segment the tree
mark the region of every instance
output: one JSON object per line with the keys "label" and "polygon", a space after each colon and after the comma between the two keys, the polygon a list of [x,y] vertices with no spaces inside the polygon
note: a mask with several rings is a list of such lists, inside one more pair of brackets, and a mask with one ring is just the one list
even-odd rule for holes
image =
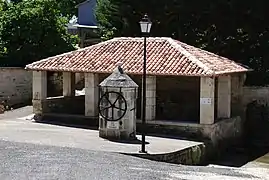
{"label": "tree", "polygon": [[27,64],[37,60],[69,51],[74,50],[73,44],[76,43],[76,38],[68,34],[66,28],[67,20],[61,13],[55,0],[33,0],[29,1],[24,1],[16,3],[10,3],[5,10],[0,11],[0,66],[21,66],[23,67]]}
{"label": "tree", "polygon": [[0,3],[0,13],[4,10],[6,10],[8,6],[8,2],[4,0],[1,0]]}
{"label": "tree", "polygon": [[268,50],[269,46],[269,18],[266,7],[268,7],[269,3],[267,0],[262,0],[258,3],[253,1],[237,0],[218,0],[214,1],[206,0],[202,1],[192,0],[170,0],[162,1],[150,0],[146,1],[138,0],[99,0],[97,7],[97,18],[102,30],[101,35],[105,38],[110,38],[116,36],[140,36],[139,22],[145,12],[153,21],[151,36],[168,36],[182,41],[194,46],[202,48],[244,64],[254,69],[261,74],[266,75],[269,68],[269,54]]}
{"label": "tree", "polygon": [[10,2],[17,3],[24,1],[22,0],[10,0]]}

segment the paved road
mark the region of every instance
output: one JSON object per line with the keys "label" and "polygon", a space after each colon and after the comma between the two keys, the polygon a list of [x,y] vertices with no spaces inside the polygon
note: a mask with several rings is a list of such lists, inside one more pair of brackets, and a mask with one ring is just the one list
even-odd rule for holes
{"label": "paved road", "polygon": [[226,179],[232,180],[253,179],[269,179],[269,176],[266,177],[266,173],[265,169],[257,168],[241,169],[237,169],[213,167],[198,167],[174,165],[146,160],[117,154],[86,150],[75,148],[48,146],[32,144],[19,143],[4,141],[0,141],[0,159],[1,163],[0,168],[0,180],[10,180],[47,179],[54,180],[54,179],[103,180],[174,180],[185,179],[183,180]]}

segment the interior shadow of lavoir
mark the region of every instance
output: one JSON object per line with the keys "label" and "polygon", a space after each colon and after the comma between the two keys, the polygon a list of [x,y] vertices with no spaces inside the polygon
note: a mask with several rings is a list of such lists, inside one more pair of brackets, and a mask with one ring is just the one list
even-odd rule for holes
{"label": "interior shadow of lavoir", "polygon": [[244,135],[242,139],[241,143],[237,144],[226,149],[226,151],[218,158],[208,163],[219,165],[235,167],[241,167],[245,165],[249,162],[255,161],[259,163],[264,163],[269,165],[269,122],[268,118],[269,116],[268,105],[261,105],[256,102],[258,101],[254,101],[249,103],[247,107],[246,113],[246,117],[244,125]]}

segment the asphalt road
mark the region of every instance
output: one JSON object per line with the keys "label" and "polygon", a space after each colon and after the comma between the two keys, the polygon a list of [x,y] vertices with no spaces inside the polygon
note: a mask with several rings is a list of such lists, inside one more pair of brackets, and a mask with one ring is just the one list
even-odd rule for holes
{"label": "asphalt road", "polygon": [[86,150],[75,148],[48,146],[43,145],[19,143],[4,141],[0,141],[0,163],[0,180],[15,180],[46,179],[53,180],[55,179],[102,180],[177,180],[182,179],[187,180],[191,179],[196,180],[205,179],[209,180],[214,179],[227,179],[231,180],[252,179],[269,179],[269,177],[265,169],[257,168],[252,168],[236,169],[220,167],[205,167],[183,166],[151,161],[133,157],[112,153],[101,152]]}

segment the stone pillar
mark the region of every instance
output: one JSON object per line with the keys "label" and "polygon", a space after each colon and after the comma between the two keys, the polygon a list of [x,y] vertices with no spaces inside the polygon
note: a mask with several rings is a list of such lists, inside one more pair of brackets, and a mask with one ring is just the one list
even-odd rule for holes
{"label": "stone pillar", "polygon": [[243,86],[246,78],[245,74],[234,74],[232,75],[231,76],[231,115],[232,117],[237,116],[241,116],[241,118],[245,118],[245,114],[243,106]]}
{"label": "stone pillar", "polygon": [[43,105],[42,101],[46,99],[47,95],[47,72],[45,71],[34,71],[33,74],[33,110],[34,114],[42,114],[43,112]]}
{"label": "stone pillar", "polygon": [[229,75],[225,76],[222,76],[218,77],[218,97],[217,101],[218,103],[217,108],[218,106],[217,117],[220,118],[230,118],[231,114],[231,76]]}
{"label": "stone pillar", "polygon": [[146,120],[155,120],[156,114],[156,76],[147,76],[146,79]]}
{"label": "stone pillar", "polygon": [[200,80],[200,124],[213,124],[214,122],[214,100],[215,82],[215,78],[211,77],[201,77]]}
{"label": "stone pillar", "polygon": [[63,96],[75,96],[75,73],[69,72],[63,72]]}
{"label": "stone pillar", "polygon": [[98,74],[90,73],[85,73],[85,116],[98,116],[98,107],[99,93],[98,86],[99,82],[99,78]]}

